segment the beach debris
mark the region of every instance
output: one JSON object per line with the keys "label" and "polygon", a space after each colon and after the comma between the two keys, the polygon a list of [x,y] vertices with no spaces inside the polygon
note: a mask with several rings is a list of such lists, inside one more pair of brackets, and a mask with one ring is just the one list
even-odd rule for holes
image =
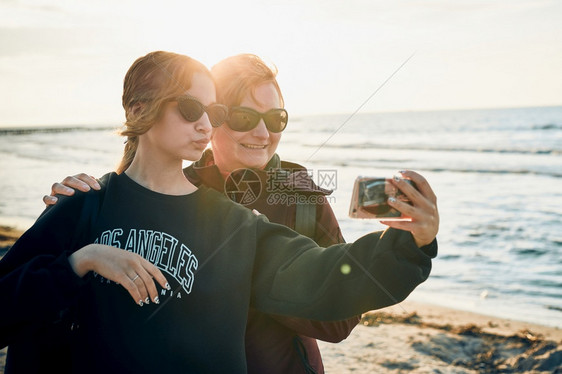
{"label": "beach debris", "polygon": [[527,329],[525,329],[520,331],[519,331],[517,335],[518,336],[522,338],[526,339],[532,342],[543,339],[543,336],[539,334],[536,334],[531,331]]}
{"label": "beach debris", "polygon": [[[397,314],[373,311],[363,315],[361,322],[363,325],[376,327],[385,324],[404,324],[417,326],[425,332],[427,328],[432,329],[432,333],[421,333],[411,337],[406,342],[418,353],[436,358],[448,366],[459,368],[459,373],[465,370],[483,373],[521,373],[525,372],[540,373],[562,373],[562,346],[554,341],[546,340],[543,336],[528,329],[521,330],[511,335],[503,335],[485,331],[485,327],[495,327],[497,323],[490,322],[481,326],[473,323],[456,325],[425,322],[416,312]],[[406,368],[393,361],[385,361],[379,365],[390,370],[399,370],[412,371],[415,367]]]}
{"label": "beach debris", "polygon": [[482,333],[482,329],[478,326],[474,324],[466,324],[468,325],[458,326],[454,327],[447,331],[460,335],[471,336],[480,336]]}

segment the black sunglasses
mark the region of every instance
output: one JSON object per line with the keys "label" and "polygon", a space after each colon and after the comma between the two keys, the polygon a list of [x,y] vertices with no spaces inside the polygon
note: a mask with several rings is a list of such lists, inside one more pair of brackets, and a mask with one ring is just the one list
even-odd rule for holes
{"label": "black sunglasses", "polygon": [[178,107],[180,112],[185,119],[190,122],[194,122],[198,120],[202,117],[203,113],[207,113],[211,124],[214,127],[218,127],[224,123],[228,114],[228,109],[225,105],[214,103],[207,106],[203,105],[200,101],[193,97],[188,95],[184,95],[175,98],[174,100],[178,103]]}
{"label": "black sunglasses", "polygon": [[268,131],[275,133],[281,132],[285,129],[288,122],[288,114],[286,110],[282,108],[278,108],[272,109],[264,113],[262,113],[247,107],[235,106],[229,108],[229,112],[227,121],[227,124],[232,130],[240,132],[246,132],[256,128],[261,119],[263,119]]}

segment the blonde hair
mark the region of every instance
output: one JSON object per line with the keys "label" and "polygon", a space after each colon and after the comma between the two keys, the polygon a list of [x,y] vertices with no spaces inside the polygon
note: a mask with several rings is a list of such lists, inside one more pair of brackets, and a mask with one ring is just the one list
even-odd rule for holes
{"label": "blonde hair", "polygon": [[187,56],[165,51],[155,51],[137,59],[128,70],[124,79],[122,102],[125,112],[126,120],[119,134],[127,137],[123,157],[117,169],[118,174],[124,172],[130,165],[135,155],[138,145],[139,136],[147,132],[160,117],[165,104],[171,99],[184,94],[191,87],[193,74],[202,73],[212,79],[209,70],[201,63]]}
{"label": "blonde hair", "polygon": [[282,94],[276,79],[277,69],[275,66],[269,66],[258,56],[251,54],[239,54],[222,60],[211,68],[211,73],[215,82],[217,95],[217,102],[229,106],[238,106],[248,94],[257,102],[254,92],[259,85],[266,83],[272,83],[276,89],[279,95],[281,107],[285,106]]}

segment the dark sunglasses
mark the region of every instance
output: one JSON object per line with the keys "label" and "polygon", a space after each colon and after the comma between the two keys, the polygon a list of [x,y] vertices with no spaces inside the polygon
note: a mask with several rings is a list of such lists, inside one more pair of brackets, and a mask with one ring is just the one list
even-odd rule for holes
{"label": "dark sunglasses", "polygon": [[186,120],[190,122],[194,122],[198,120],[202,117],[203,113],[207,113],[211,124],[214,127],[218,127],[224,123],[228,114],[228,109],[225,105],[214,103],[207,106],[203,105],[200,101],[195,98],[188,95],[183,95],[174,99],[178,104],[179,111]]}
{"label": "dark sunglasses", "polygon": [[261,119],[263,119],[268,131],[275,133],[281,132],[285,129],[288,122],[288,114],[286,110],[282,108],[278,108],[272,109],[264,113],[261,113],[250,108],[246,107],[234,106],[236,107],[230,107],[228,117],[226,123],[232,130],[240,132],[246,132],[256,128]]}

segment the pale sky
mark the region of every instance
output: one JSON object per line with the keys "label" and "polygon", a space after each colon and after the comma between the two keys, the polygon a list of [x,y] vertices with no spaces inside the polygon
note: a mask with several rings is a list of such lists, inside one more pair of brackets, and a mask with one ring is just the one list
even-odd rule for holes
{"label": "pale sky", "polygon": [[457,0],[397,1],[361,0],[205,1],[114,1],[104,0],[32,1],[0,0],[0,126],[76,124],[120,124],[124,120],[120,100],[124,73],[136,58],[154,50],[166,50],[189,55],[210,67],[224,57],[240,53],[256,53],[279,68],[278,78],[290,115],[352,113],[409,58],[413,56],[360,111],[367,112],[562,105],[562,0],[499,0],[495,1]]}

